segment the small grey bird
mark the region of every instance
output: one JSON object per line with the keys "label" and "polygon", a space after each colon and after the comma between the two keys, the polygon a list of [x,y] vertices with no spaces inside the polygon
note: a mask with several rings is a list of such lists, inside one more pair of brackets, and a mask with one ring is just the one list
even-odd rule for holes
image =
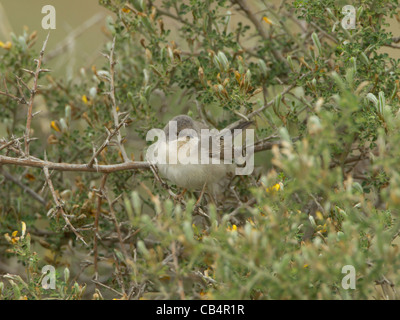
{"label": "small grey bird", "polygon": [[[208,126],[185,115],[179,115],[170,120],[168,124],[164,127],[165,138],[158,141],[154,144],[157,152],[165,154],[166,161],[162,162],[151,155],[147,160],[151,163],[157,165],[159,171],[162,176],[178,186],[188,190],[199,190],[207,188],[210,193],[217,195],[224,190],[224,183],[230,175],[234,175],[236,166],[233,159],[234,149],[231,143],[227,143],[226,134],[238,133],[234,129],[244,129],[253,123],[250,121],[243,122],[233,128],[227,130],[217,131],[207,130]],[[232,157],[232,162],[224,163],[227,155]],[[171,157],[170,150],[177,154],[177,157]],[[233,134],[228,137],[232,138]]]}

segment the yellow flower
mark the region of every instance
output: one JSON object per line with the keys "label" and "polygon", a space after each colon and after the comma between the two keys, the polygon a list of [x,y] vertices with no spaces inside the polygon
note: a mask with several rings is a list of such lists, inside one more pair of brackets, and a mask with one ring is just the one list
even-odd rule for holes
{"label": "yellow flower", "polygon": [[270,25],[273,25],[273,22],[268,18],[264,16],[263,18],[263,22],[264,21]]}
{"label": "yellow flower", "polygon": [[20,239],[20,237],[17,237],[18,231],[14,231],[11,235],[11,237],[7,232],[4,236],[5,238],[9,243],[13,244],[17,243]]}
{"label": "yellow flower", "polygon": [[273,186],[268,188],[266,188],[266,192],[269,193],[273,193],[279,191],[281,188],[281,183],[278,183]]}
{"label": "yellow flower", "polygon": [[323,220],[324,217],[323,216],[321,212],[319,211],[316,212],[316,216],[319,220]]}
{"label": "yellow flower", "polygon": [[90,102],[89,101],[86,95],[84,95],[82,96],[82,100],[86,105]]}
{"label": "yellow flower", "polygon": [[126,13],[129,13],[131,10],[127,8],[122,8],[122,11]]}
{"label": "yellow flower", "polygon": [[58,126],[56,122],[55,121],[51,121],[51,128],[58,132],[60,132],[61,131]]}
{"label": "yellow flower", "polygon": [[233,231],[237,231],[237,226],[235,225],[234,224],[231,228],[230,226],[225,230],[232,232]]}
{"label": "yellow flower", "polygon": [[18,231],[13,231],[11,235],[11,237],[7,232],[4,236],[8,243],[14,244],[18,242],[19,240],[24,238],[26,233],[26,226],[25,222],[22,221],[21,224],[22,226],[21,237],[17,237],[18,233]]}
{"label": "yellow flower", "polygon": [[7,50],[11,49],[12,45],[13,44],[9,41],[8,41],[5,43],[4,44],[1,40],[0,43],[0,47]]}
{"label": "yellow flower", "polygon": [[326,223],[323,225],[319,225],[318,228],[321,233],[326,233],[327,231],[327,225]]}

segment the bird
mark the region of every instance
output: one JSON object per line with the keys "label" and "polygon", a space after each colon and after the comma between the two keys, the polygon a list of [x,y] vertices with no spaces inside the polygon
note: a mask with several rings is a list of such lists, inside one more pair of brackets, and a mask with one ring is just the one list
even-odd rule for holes
{"label": "bird", "polygon": [[[233,159],[228,159],[234,157],[234,150],[233,143],[228,143],[232,133],[237,134],[237,129],[245,129],[254,122],[250,121],[243,121],[229,129],[225,129],[220,131],[210,128],[202,122],[194,120],[189,115],[178,115],[171,119],[164,128],[160,135],[163,137],[152,145],[151,152],[147,152],[146,158],[149,163],[156,165],[161,176],[165,178],[177,186],[184,189],[183,194],[186,190],[195,191],[202,190],[202,193],[206,190],[215,197],[221,194],[226,186],[230,176],[235,176],[236,164]],[[166,161],[159,161],[163,159]]]}

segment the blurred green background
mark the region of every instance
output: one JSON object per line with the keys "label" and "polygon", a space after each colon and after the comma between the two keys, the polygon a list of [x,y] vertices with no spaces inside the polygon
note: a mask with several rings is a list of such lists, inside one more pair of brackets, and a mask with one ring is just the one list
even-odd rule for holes
{"label": "blurred green background", "polygon": [[[112,13],[99,5],[98,0],[71,0],[67,1],[63,0],[0,0],[0,41],[4,42],[10,39],[10,33],[13,32],[17,35],[22,34],[25,28],[30,32],[37,31],[39,36],[36,44],[36,48],[40,47],[48,32],[41,27],[41,22],[45,14],[41,13],[42,7],[46,5],[53,5],[56,10],[56,17],[57,23],[56,30],[52,30],[50,39],[48,44],[47,55],[58,47],[63,49],[62,54],[49,61],[48,67],[52,69],[55,76],[62,76],[63,74],[69,78],[82,67],[89,67],[97,61],[101,57],[99,53],[102,48],[106,38],[104,32],[105,20],[107,16],[112,16]],[[400,35],[400,23],[393,18],[390,22],[390,30],[396,38]],[[394,57],[400,58],[400,50],[388,48],[384,50]],[[242,15],[233,15],[233,22],[246,20]],[[174,21],[166,19],[167,28],[173,29]],[[253,6],[254,12],[258,12],[259,8]],[[253,1],[248,0],[248,4],[252,5]]]}
{"label": "blurred green background", "polygon": [[43,5],[53,5],[56,10],[56,30],[52,30],[47,49],[47,55],[59,47],[62,53],[49,61],[47,66],[53,70],[55,76],[61,76],[64,74],[69,78],[81,67],[89,67],[100,57],[99,53],[102,48],[106,38],[103,31],[105,23],[105,17],[113,14],[99,5],[97,0],[83,0],[85,1],[73,0],[68,1],[62,0],[55,0],[51,1],[47,0],[0,0],[0,41],[4,42],[10,39],[10,33],[12,32],[18,36],[26,30],[30,33],[34,31],[38,31],[38,39],[34,47],[39,50],[48,32],[42,29],[42,20],[45,15],[41,13]]}

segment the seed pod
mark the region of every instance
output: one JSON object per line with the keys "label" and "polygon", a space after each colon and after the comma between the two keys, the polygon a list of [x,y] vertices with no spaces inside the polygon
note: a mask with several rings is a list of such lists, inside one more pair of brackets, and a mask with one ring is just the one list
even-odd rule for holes
{"label": "seed pod", "polygon": [[89,95],[92,99],[96,97],[97,93],[97,89],[96,87],[92,87],[91,89],[90,87],[89,94]]}
{"label": "seed pod", "polygon": [[147,106],[147,102],[148,102],[145,96],[141,94],[140,93],[139,99],[142,106]]}
{"label": "seed pod", "polygon": [[379,97],[378,112],[382,115],[383,115],[383,111],[386,105],[385,96],[384,97],[384,92],[380,91],[379,93]]}
{"label": "seed pod", "polygon": [[26,224],[23,220],[21,223],[21,238],[22,240],[25,236],[26,232]]}
{"label": "seed pod", "polygon": [[365,53],[363,51],[361,54],[361,60],[367,65],[369,65],[369,60]]}
{"label": "seed pod", "polygon": [[350,61],[353,66],[354,71],[357,72],[357,66],[356,59],[355,57],[351,57],[350,60]]}
{"label": "seed pod", "polygon": [[254,90],[254,93],[253,91],[251,95],[254,96],[262,92],[264,90],[261,88],[256,88],[258,89]]}
{"label": "seed pod", "polygon": [[329,16],[332,20],[337,21],[337,19],[335,15],[333,13],[330,8],[327,8],[326,10]]}
{"label": "seed pod", "polygon": [[20,298],[21,294],[20,288],[18,286],[13,280],[9,280],[10,283],[13,289],[14,295],[14,299],[17,300]]}
{"label": "seed pod", "polygon": [[147,86],[149,82],[149,73],[147,69],[145,69],[143,70],[144,78],[144,86]]}
{"label": "seed pod", "polygon": [[202,67],[199,67],[198,74],[200,81],[204,87],[205,85],[206,87],[206,80],[204,75],[204,71]]}
{"label": "seed pod", "polygon": [[353,182],[352,187],[352,188],[356,193],[363,194],[364,191],[363,188],[360,183],[356,182]]}
{"label": "seed pod", "polygon": [[222,70],[220,71],[224,71],[226,72],[229,68],[229,63],[227,58],[225,54],[221,51],[219,51],[218,54],[218,59],[222,67]]}
{"label": "seed pod", "polygon": [[278,111],[279,110],[282,98],[281,94],[278,94],[276,98],[275,102],[274,106],[275,104],[275,109]]}
{"label": "seed pod", "polygon": [[67,283],[70,277],[70,272],[68,268],[65,268],[64,271],[64,279],[65,283]]}
{"label": "seed pod", "polygon": [[228,10],[226,13],[226,16],[224,22],[225,26],[224,28],[224,32],[226,33],[229,26],[230,21],[231,17],[231,13],[232,15],[231,11]]}
{"label": "seed pod", "polygon": [[317,226],[314,218],[311,214],[309,217],[309,220],[313,228],[317,228]]}
{"label": "seed pod", "polygon": [[152,61],[152,55],[151,51],[147,48],[145,49],[145,53],[148,63],[151,63]]}
{"label": "seed pod", "polygon": [[312,85],[314,90],[316,90],[316,88],[317,82],[315,78],[313,78],[311,82]]}
{"label": "seed pod", "polygon": [[308,123],[308,127],[309,133],[313,135],[313,134],[317,134],[321,132],[322,130],[322,126],[320,120],[318,116],[313,115],[309,117]]}
{"label": "seed pod", "polygon": [[251,80],[251,73],[250,69],[248,70],[247,71],[245,76],[245,80],[246,90],[250,84]]}
{"label": "seed pod", "polygon": [[314,44],[317,49],[318,55],[321,56],[323,52],[322,51],[322,47],[319,39],[317,34],[314,32],[313,31],[312,38]]}
{"label": "seed pod", "polygon": [[143,241],[141,240],[140,239],[137,243],[137,247],[138,251],[142,253],[145,258],[150,258],[150,253],[147,249]]}
{"label": "seed pod", "polygon": [[152,92],[152,87],[148,85],[144,88],[144,97],[145,95],[146,99],[149,99],[150,98],[151,90]]}
{"label": "seed pod", "polygon": [[158,18],[158,22],[160,29],[160,33],[161,35],[165,33],[164,24],[163,20],[160,18],[159,20]]}
{"label": "seed pod", "polygon": [[239,72],[235,70],[235,77],[238,83],[240,83],[241,77],[242,77],[240,73]]}
{"label": "seed pod", "polygon": [[335,81],[336,83],[342,91],[345,90],[346,87],[344,82],[343,81],[343,80],[337,72],[332,72],[332,77]]}
{"label": "seed pod", "polygon": [[22,52],[26,52],[27,48],[27,46],[25,38],[26,37],[20,36],[18,37],[18,41],[21,46]]}
{"label": "seed pod", "polygon": [[71,122],[71,118],[72,110],[70,105],[66,105],[65,108],[65,117],[68,124],[72,123]]}
{"label": "seed pod", "polygon": [[59,120],[62,132],[66,132],[68,131],[68,127],[67,123],[64,118],[62,118]]}
{"label": "seed pod", "polygon": [[174,56],[172,48],[168,45],[167,48],[168,55],[172,63],[174,60]]}
{"label": "seed pod", "polygon": [[144,0],[136,0],[137,4],[138,2],[139,9],[143,12],[145,12],[147,8],[146,9],[146,4]]}
{"label": "seed pod", "polygon": [[366,97],[369,101],[373,102],[376,107],[378,104],[378,100],[374,94],[370,93],[368,93]]}
{"label": "seed pod", "polygon": [[162,49],[161,47],[160,54],[160,59],[163,60],[167,57],[167,52],[165,47],[163,47]]}
{"label": "seed pod", "polygon": [[239,66],[238,70],[240,74],[244,74],[245,70],[245,67],[243,59],[241,56],[239,56],[237,57],[239,65]]}
{"label": "seed pod", "polygon": [[194,235],[192,227],[189,221],[184,221],[183,225],[183,229],[185,236],[186,240],[190,242],[193,242],[194,240]]}
{"label": "seed pod", "polygon": [[356,15],[356,19],[359,20],[361,16],[362,15],[364,10],[362,6],[360,6],[357,10]]}
{"label": "seed pod", "polygon": [[135,191],[134,190],[131,194],[132,204],[133,204],[134,212],[137,214],[135,215],[140,215],[141,211],[141,205],[142,207],[141,200],[139,194]]}
{"label": "seed pod", "polygon": [[267,77],[268,71],[267,67],[263,59],[259,59],[258,62],[258,66],[262,77],[265,78]]}
{"label": "seed pod", "polygon": [[132,92],[128,92],[128,94],[127,95],[129,100],[133,103],[135,103],[136,102],[134,98],[134,96]]}
{"label": "seed pod", "polygon": [[289,64],[290,69],[294,72],[295,72],[295,70],[292,58],[290,57],[292,56],[288,56],[287,59],[287,60]]}
{"label": "seed pod", "polygon": [[207,33],[209,25],[209,18],[208,14],[204,17],[203,24],[203,29],[204,33]]}

